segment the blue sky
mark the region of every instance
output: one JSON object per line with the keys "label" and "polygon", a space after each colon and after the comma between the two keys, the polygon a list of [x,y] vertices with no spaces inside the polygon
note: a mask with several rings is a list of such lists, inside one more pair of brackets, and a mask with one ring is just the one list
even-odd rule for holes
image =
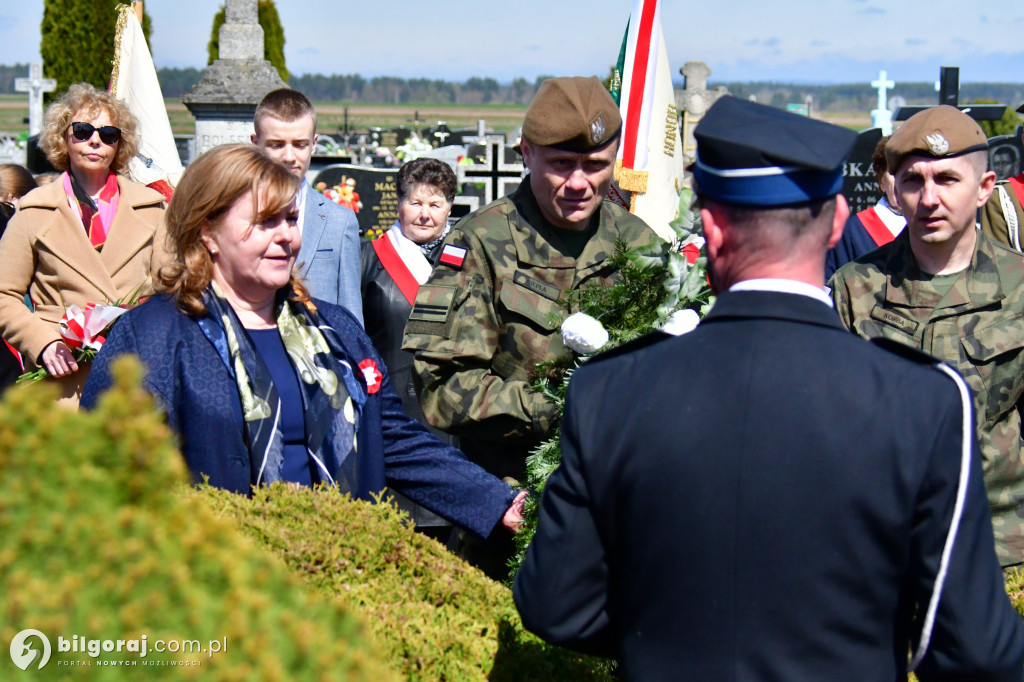
{"label": "blue sky", "polygon": [[[991,0],[975,3],[958,0],[716,0],[662,0],[662,23],[674,74],[686,60],[705,60],[712,69],[711,80],[767,80],[820,83],[870,82],[882,68],[897,82],[937,80],[940,66],[960,66],[962,81],[1024,82],[1024,0]],[[474,75],[494,77],[505,83],[520,75],[531,80],[540,75],[604,75],[617,56],[632,0],[521,0],[509,4],[480,0],[367,0],[352,2],[281,0],[277,4],[285,29],[287,65],[292,72],[351,73],[462,80]],[[145,6],[152,19],[154,59],[158,67],[205,66],[209,30],[220,0],[149,0]],[[4,0],[0,9],[0,64],[37,60],[43,0]]]}

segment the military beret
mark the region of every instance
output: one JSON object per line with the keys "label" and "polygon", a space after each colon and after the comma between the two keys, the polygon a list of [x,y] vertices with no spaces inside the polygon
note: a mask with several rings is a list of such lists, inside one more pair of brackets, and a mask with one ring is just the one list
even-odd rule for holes
{"label": "military beret", "polygon": [[698,194],[723,203],[748,206],[774,206],[805,203],[837,194],[842,187],[843,165],[857,138],[853,131],[736,97],[725,96],[719,99],[707,112],[693,132],[697,142],[697,159],[693,168]]}
{"label": "military beret", "polygon": [[522,128],[522,137],[532,144],[551,147],[574,152],[587,152],[602,147],[617,137],[621,129],[621,116],[617,105],[598,78],[593,77],[562,77],[545,80],[541,85],[527,110]]}
{"label": "military beret", "polygon": [[886,161],[890,172],[895,173],[904,159],[910,155],[938,158],[950,158],[989,148],[986,135],[976,121],[957,108],[949,105],[940,105],[919,112],[908,119],[890,138],[886,145]]}

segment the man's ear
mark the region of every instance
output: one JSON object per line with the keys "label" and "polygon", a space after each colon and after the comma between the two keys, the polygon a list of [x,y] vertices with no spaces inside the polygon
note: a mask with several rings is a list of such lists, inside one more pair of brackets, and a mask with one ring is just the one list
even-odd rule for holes
{"label": "man's ear", "polygon": [[850,211],[848,203],[844,195],[838,194],[836,197],[836,205],[832,223],[832,227],[827,245],[828,249],[832,249],[841,239],[846,222],[850,215]]}
{"label": "man's ear", "polygon": [[524,167],[529,168],[530,166],[530,159],[532,155],[532,150],[529,144],[525,138],[520,139],[520,152],[523,158]]}
{"label": "man's ear", "polygon": [[701,209],[700,213],[702,222],[702,228],[705,240],[705,247],[709,258],[714,259],[718,254],[724,241],[724,235],[722,226],[716,219],[712,211],[705,207]]}
{"label": "man's ear", "polygon": [[983,206],[988,200],[994,190],[996,182],[996,174],[992,171],[986,171],[981,177],[979,188],[977,208]]}

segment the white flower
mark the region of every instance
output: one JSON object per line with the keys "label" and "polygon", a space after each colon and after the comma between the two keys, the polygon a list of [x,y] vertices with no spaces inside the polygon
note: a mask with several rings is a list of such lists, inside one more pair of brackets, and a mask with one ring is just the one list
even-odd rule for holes
{"label": "white flower", "polygon": [[567,318],[561,325],[561,332],[564,345],[574,351],[581,354],[590,354],[595,352],[605,345],[609,339],[609,335],[598,320],[584,313],[575,313]]}
{"label": "white flower", "polygon": [[674,312],[663,326],[661,331],[677,336],[684,334],[691,331],[696,328],[700,320],[698,313],[691,309],[682,309]]}

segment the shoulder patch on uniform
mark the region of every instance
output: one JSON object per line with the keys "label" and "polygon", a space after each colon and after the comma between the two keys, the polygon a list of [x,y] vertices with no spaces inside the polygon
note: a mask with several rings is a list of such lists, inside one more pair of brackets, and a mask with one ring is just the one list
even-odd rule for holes
{"label": "shoulder patch on uniform", "polygon": [[467,253],[467,248],[456,241],[443,246],[438,262],[454,269],[461,270]]}
{"label": "shoulder patch on uniform", "polygon": [[883,337],[875,337],[870,340],[874,345],[907,359],[923,365],[932,365],[940,361],[935,358],[917,349],[913,348],[894,340]]}
{"label": "shoulder patch on uniform", "polygon": [[419,290],[416,300],[409,316],[410,321],[416,321],[438,323],[445,323],[452,309],[452,305],[455,298],[456,288],[452,286],[428,285],[422,285]]}

